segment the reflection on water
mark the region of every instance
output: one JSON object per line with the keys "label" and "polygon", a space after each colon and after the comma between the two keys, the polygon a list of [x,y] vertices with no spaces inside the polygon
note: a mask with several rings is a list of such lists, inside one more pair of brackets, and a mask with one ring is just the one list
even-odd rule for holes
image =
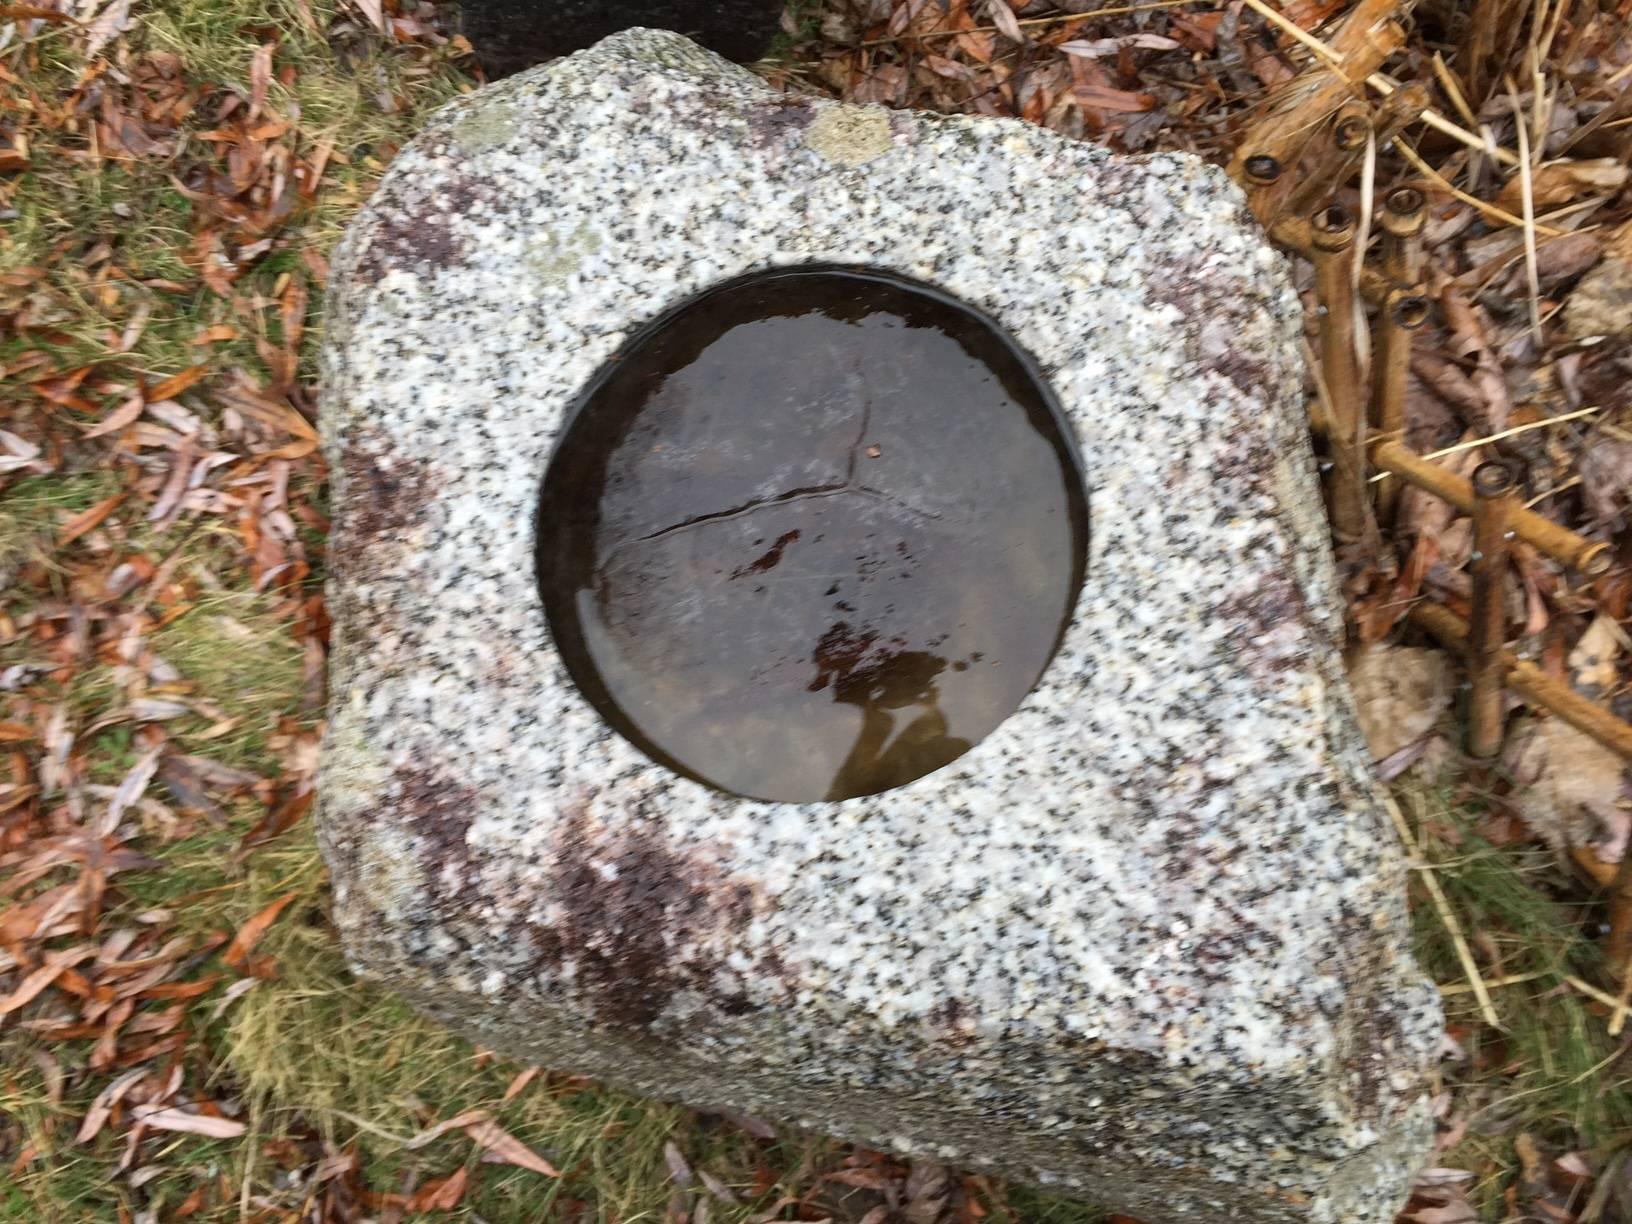
{"label": "reflection on water", "polygon": [[854,797],[899,786],[953,761],[1016,709],[1053,653],[1081,580],[1087,530],[1080,477],[1047,395],[1025,360],[991,324],[941,295],[880,274],[824,269],[762,274],[706,292],[636,337],[589,387],[547,470],[538,521],[538,578],[553,632],[575,683],[613,727],[662,764],[731,793],[792,802]]}

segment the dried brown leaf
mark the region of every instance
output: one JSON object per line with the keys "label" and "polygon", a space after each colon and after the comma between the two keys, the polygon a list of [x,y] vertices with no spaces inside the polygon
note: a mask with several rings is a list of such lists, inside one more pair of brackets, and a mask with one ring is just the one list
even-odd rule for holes
{"label": "dried brown leaf", "polygon": [[[1614,157],[1588,160],[1557,162],[1540,166],[1531,175],[1534,205],[1538,210],[1562,205],[1584,196],[1599,194],[1613,194],[1625,186],[1632,170]],[[1499,207],[1516,215],[1523,209],[1523,184],[1520,176],[1516,174],[1504,186],[1494,202]]]}
{"label": "dried brown leaf", "polygon": [[409,1210],[418,1212],[449,1211],[458,1206],[466,1191],[468,1183],[468,1169],[462,1165],[447,1177],[426,1182],[415,1191],[408,1205]]}
{"label": "dried brown leaf", "polygon": [[1604,863],[1617,863],[1623,857],[1632,828],[1632,813],[1619,803],[1625,764],[1616,753],[1557,718],[1528,721],[1510,737],[1503,763],[1520,788],[1515,793],[1522,819],[1560,854],[1590,847]]}
{"label": "dried brown leaf", "polygon": [[1017,16],[1006,0],[987,0],[986,8],[994,24],[1002,35],[1014,42],[1024,44],[1027,40],[1024,30],[1020,25]]}
{"label": "dried brown leaf", "polygon": [[242,965],[250,952],[285,908],[299,895],[297,891],[290,891],[268,905],[244,923],[234,936],[223,956],[224,963],[236,968]]}
{"label": "dried brown leaf", "polygon": [[1362,650],[1350,664],[1349,676],[1363,732],[1375,760],[1383,761],[1431,732],[1453,698],[1457,681],[1454,667],[1442,652],[1429,649],[1373,645]]}
{"label": "dried brown leaf", "polygon": [[138,395],[131,397],[123,404],[85,432],[85,438],[95,438],[122,430],[136,421],[141,415],[145,406],[145,397]]}
{"label": "dried brown leaf", "polygon": [[120,492],[100,501],[87,509],[70,517],[63,525],[58,534],[57,543],[60,548],[99,526],[124,499],[126,493]]}
{"label": "dried brown leaf", "polygon": [[141,1125],[157,1130],[195,1134],[211,1138],[228,1139],[240,1137],[247,1129],[244,1123],[223,1117],[193,1113],[178,1107],[139,1107],[133,1111],[133,1119]]}
{"label": "dried brown leaf", "polygon": [[472,1109],[433,1125],[419,1132],[407,1141],[404,1146],[410,1150],[416,1150],[428,1145],[447,1133],[487,1119],[491,1116],[488,1111],[481,1109]]}
{"label": "dried brown leaf", "polygon": [[467,1124],[464,1129],[467,1135],[501,1161],[550,1177],[560,1177],[560,1171],[489,1119]]}

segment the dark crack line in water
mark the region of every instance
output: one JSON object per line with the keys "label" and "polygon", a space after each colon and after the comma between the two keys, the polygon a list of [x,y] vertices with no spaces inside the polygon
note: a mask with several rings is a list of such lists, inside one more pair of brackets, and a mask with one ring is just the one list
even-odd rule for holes
{"label": "dark crack line in water", "polygon": [[768,506],[780,505],[802,500],[834,496],[851,490],[848,482],[815,486],[796,489],[771,497],[755,499],[739,507],[697,515],[637,539],[632,543],[642,543],[656,540],[707,523],[739,517]]}
{"label": "dark crack line in water", "polygon": [[931,522],[941,521],[941,514],[919,508],[874,487],[855,483],[860,456],[870,428],[873,406],[871,396],[867,393],[865,377],[859,365],[850,374],[851,385],[861,404],[861,418],[855,440],[849,448],[845,478],[841,483],[803,487],[770,497],[757,499],[731,509],[700,514],[618,546],[608,554],[602,564],[609,565],[619,552],[632,545],[654,541],[706,524],[742,517],[764,508],[851,493],[866,496]]}

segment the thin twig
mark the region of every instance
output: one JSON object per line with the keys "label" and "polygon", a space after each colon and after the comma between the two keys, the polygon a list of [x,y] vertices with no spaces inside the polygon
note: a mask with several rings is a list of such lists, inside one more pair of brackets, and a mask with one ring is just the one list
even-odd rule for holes
{"label": "thin twig", "polygon": [[[1433,182],[1442,190],[1479,211],[1489,218],[1510,226],[1521,227],[1525,224],[1523,219],[1473,196],[1456,187],[1419,156],[1404,139],[1395,141],[1395,148],[1415,169]],[[1536,231],[1552,236],[1561,236],[1567,232],[1536,224]]]}
{"label": "thin twig", "polygon": [[[1527,973],[1510,975],[1493,979],[1484,979],[1484,985],[1490,990],[1535,981],[1552,975],[1551,971],[1538,971]],[[1442,996],[1454,996],[1472,992],[1474,988],[1469,982],[1447,984],[1438,986]]]}
{"label": "thin twig", "polygon": [[1533,183],[1530,155],[1530,139],[1526,129],[1524,114],[1513,79],[1509,76],[1506,81],[1515,118],[1515,129],[1520,152],[1519,170],[1523,210],[1524,244],[1529,297],[1528,301],[1532,338],[1539,351],[1543,346],[1540,310],[1540,294],[1538,260],[1536,246],[1536,228]]}
{"label": "thin twig", "polygon": [[1623,967],[1621,989],[1614,1012],[1611,1017],[1608,1028],[1608,1036],[1619,1037],[1626,1023],[1629,1012],[1632,1012],[1632,958],[1628,958],[1627,964]]}
{"label": "thin twig", "polygon": [[1582,476],[1576,475],[1563,482],[1548,488],[1525,503],[1525,508],[1530,509],[1544,501],[1556,495],[1582,483]]}
{"label": "thin twig", "polygon": [[1619,1004],[1617,998],[1577,977],[1565,974],[1562,979],[1569,985],[1581,993],[1613,1009],[1617,1008]]}
{"label": "thin twig", "polygon": [[1432,68],[1439,83],[1458,113],[1471,129],[1480,126],[1477,119],[1454,76],[1444,62],[1439,53],[1435,52],[1431,59]]}
{"label": "thin twig", "polygon": [[[1374,204],[1377,149],[1376,132],[1368,127],[1361,176],[1359,208],[1355,243],[1357,252],[1352,279],[1354,287],[1358,293],[1361,277],[1360,273],[1370,241]],[[1357,325],[1364,327],[1363,312],[1358,312]]]}
{"label": "thin twig", "polygon": [[1418,869],[1418,874],[1428,891],[1437,912],[1451,938],[1470,988],[1476,999],[1486,1023],[1494,1029],[1504,1030],[1500,1020],[1458,920],[1435,876],[1432,868],[1393,797],[1385,794],[1383,800],[1399,837]]}
{"label": "thin twig", "polygon": [[1515,426],[1492,435],[1466,441],[1420,455],[1422,460],[1432,460],[1487,444],[1533,430],[1565,422],[1603,411],[1602,406],[1591,406],[1556,416]]}

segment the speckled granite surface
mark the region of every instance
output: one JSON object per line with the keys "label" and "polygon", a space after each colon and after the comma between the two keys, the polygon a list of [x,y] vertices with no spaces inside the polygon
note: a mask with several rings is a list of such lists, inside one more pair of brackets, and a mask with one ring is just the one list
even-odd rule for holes
{"label": "speckled granite surface", "polygon": [[[334,258],[323,425],[335,482],[333,711],[321,781],[321,836],[335,882],[336,915],[354,965],[468,1034],[513,1054],[691,1104],[728,1106],[938,1161],[990,1168],[1157,1220],[1389,1221],[1431,1133],[1424,1084],[1439,1030],[1437,998],[1406,955],[1405,870],[1377,798],[1334,647],[1336,597],[1298,398],[1296,297],[1223,174],[1179,155],[1122,160],[1013,122],[906,114],[786,98],[675,35],[636,30],[450,105],[400,157]],[[1073,423],[1091,496],[1089,576],[1059,653],[1021,709],[953,765],[893,792],[836,804],[778,805],[728,798],[654,766],[600,721],[566,680],[534,588],[532,513],[551,444],[574,393],[634,326],[709,283],[763,266],[819,261],[880,266],[936,284],[995,317],[1039,360]]]}

